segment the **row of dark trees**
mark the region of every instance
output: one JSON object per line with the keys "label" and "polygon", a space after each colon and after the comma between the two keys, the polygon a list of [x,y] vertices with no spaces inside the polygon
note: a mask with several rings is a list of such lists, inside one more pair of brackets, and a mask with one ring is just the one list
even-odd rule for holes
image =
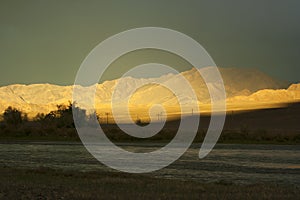
{"label": "row of dark trees", "polygon": [[4,112],[0,117],[0,136],[14,136],[43,135],[47,135],[54,136],[56,135],[77,137],[73,117],[73,112],[75,112],[77,118],[81,119],[80,121],[82,124],[89,123],[89,116],[86,115],[86,111],[77,107],[73,104],[69,102],[69,105],[57,105],[57,109],[46,114],[37,114],[34,118],[29,120],[27,114],[17,109],[10,106]]}
{"label": "row of dark trees", "polygon": [[[42,113],[38,113],[30,122],[38,122],[46,124],[56,124],[58,128],[65,127],[70,128],[74,128],[73,112],[77,120],[78,118],[78,124],[90,123],[94,123],[98,121],[99,123],[106,124],[111,123],[115,120],[112,119],[108,120],[108,112],[105,118],[100,119],[100,117],[95,114],[91,114],[87,115],[86,110],[80,108],[76,106],[70,102],[68,105],[57,105],[57,109],[50,112],[46,114]],[[23,123],[29,122],[27,114],[17,109],[10,106],[8,107],[0,118],[2,118],[0,122],[7,124],[5,125],[17,126]],[[138,125],[143,126],[148,124],[144,122],[143,123],[141,119],[137,118],[135,122]]]}
{"label": "row of dark trees", "polygon": [[[73,108],[73,104],[70,103],[70,104],[66,106],[64,105],[57,105],[57,110],[52,111],[47,114],[40,113],[35,116],[32,121],[38,122],[53,123],[57,123],[59,126],[64,127],[62,126],[69,127],[74,127],[73,116],[72,112]],[[17,109],[10,106],[4,112],[2,116],[2,123],[4,123],[8,125],[17,126],[24,123],[29,122],[27,114]],[[78,111],[75,113],[82,113],[83,116],[85,116],[85,110],[83,110],[77,107],[75,107],[75,111]]]}
{"label": "row of dark trees", "polygon": [[[87,114],[86,110],[80,108],[76,106],[70,102],[68,105],[57,105],[57,109],[50,112],[46,114],[40,113],[36,115],[33,119],[28,118],[27,114],[17,109],[12,107],[8,107],[0,117],[0,136],[8,137],[25,136],[48,136],[54,137],[59,136],[60,139],[61,136],[71,138],[78,138],[73,117],[73,113],[78,122],[75,125],[92,127],[93,126],[98,126],[100,122],[105,130],[109,130],[110,134],[116,133],[116,137],[120,137],[119,136],[121,132],[114,124],[108,124],[108,120],[102,120],[95,114]],[[143,126],[144,124],[141,120],[137,119],[136,124]]]}
{"label": "row of dark trees", "polygon": [[15,108],[12,108],[11,106],[9,107],[4,111],[3,116],[3,121],[6,123],[10,125],[18,125],[24,122],[24,121],[28,121],[27,114],[24,114],[20,111]]}

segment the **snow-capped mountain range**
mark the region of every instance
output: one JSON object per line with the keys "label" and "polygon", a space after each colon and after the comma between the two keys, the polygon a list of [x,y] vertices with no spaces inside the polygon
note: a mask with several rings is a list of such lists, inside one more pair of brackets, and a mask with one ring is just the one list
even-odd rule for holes
{"label": "snow-capped mountain range", "polygon": [[[284,82],[278,81],[257,70],[251,69],[227,68],[218,68],[221,74],[224,82],[227,98],[227,102],[232,104],[246,102],[288,102],[300,100],[300,84],[294,84],[290,86]],[[17,84],[0,87],[0,114],[9,106],[15,107],[25,112],[30,116],[34,116],[38,113],[47,113],[56,109],[56,105],[63,104],[68,104],[72,99],[73,86],[61,86],[49,84],[38,84],[24,85]],[[175,85],[178,93],[186,89],[179,81],[179,76],[183,75],[195,91],[198,99],[199,103],[209,103],[210,97],[205,83],[195,68],[178,74],[168,74],[158,78],[146,79],[127,77],[123,78],[120,90],[114,94],[116,98],[121,100],[134,88],[139,85],[153,81],[161,83],[166,83]],[[173,93],[165,88],[157,84],[148,84],[138,89],[130,99],[130,104],[135,105],[149,105],[154,104],[173,105],[177,104],[177,100]],[[112,94],[119,79],[116,79],[97,84],[97,89],[95,97],[96,101],[96,107],[100,107],[104,105],[110,105]],[[187,99],[185,103],[188,103],[188,97]]]}

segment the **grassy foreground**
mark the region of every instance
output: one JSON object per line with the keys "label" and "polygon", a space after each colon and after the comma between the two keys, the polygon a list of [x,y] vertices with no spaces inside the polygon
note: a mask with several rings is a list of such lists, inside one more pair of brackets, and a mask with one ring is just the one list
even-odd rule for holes
{"label": "grassy foreground", "polygon": [[189,181],[171,180],[154,178],[147,175],[138,175],[113,172],[64,172],[46,168],[32,169],[16,169],[4,167],[0,167],[0,199],[145,199],[237,199],[295,199],[299,198],[298,193],[300,188],[296,186],[282,186],[274,184],[240,185],[235,185],[222,183],[214,184],[203,184]]}

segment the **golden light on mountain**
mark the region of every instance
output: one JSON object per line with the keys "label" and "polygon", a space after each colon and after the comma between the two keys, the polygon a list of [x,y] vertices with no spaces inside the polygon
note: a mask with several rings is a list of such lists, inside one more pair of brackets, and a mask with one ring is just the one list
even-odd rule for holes
{"label": "golden light on mountain", "polygon": [[[257,70],[228,68],[219,68],[224,81],[227,97],[227,110],[244,110],[280,106],[280,103],[294,102],[300,100],[300,88],[299,84],[294,84],[287,88],[287,84],[275,80]],[[72,94],[73,86],[61,86],[46,84],[34,84],[30,85],[11,85],[0,88],[0,111],[3,112],[9,105],[28,113],[29,117],[33,117],[38,113],[46,113],[56,109],[57,104],[68,104],[72,99]],[[150,118],[149,113],[153,105],[162,105],[166,111],[165,115],[169,117],[180,113],[179,103],[175,95],[168,89],[158,84],[147,84],[134,92],[129,101],[128,105],[132,119],[140,118],[145,120]],[[193,70],[186,71],[181,73],[188,81],[195,91],[198,99],[198,104],[202,112],[210,112],[210,101],[208,92],[205,84],[199,74]],[[111,100],[114,89],[118,80],[107,81],[97,85],[97,90],[95,96],[95,103],[97,112],[102,115],[107,112],[111,113]],[[141,85],[145,80],[137,78],[125,77],[124,80],[126,84],[122,85],[120,89],[122,92],[114,94],[116,99],[121,101],[127,94],[126,92],[137,85]],[[185,90],[185,87],[177,83],[179,75],[172,74],[168,74],[157,78],[153,78],[156,82],[174,84],[179,92]],[[157,114],[164,111],[157,109],[152,112]],[[189,105],[189,98],[186,98],[184,104]],[[158,116],[151,118],[160,118]],[[190,108],[191,113],[193,108]]]}

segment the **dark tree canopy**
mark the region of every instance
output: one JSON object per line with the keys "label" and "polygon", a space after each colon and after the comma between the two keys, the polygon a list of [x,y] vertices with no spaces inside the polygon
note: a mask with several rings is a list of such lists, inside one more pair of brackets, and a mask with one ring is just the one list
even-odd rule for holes
{"label": "dark tree canopy", "polygon": [[11,107],[9,107],[4,111],[3,118],[6,123],[12,125],[16,125],[21,124],[26,117],[24,117],[22,116],[22,112],[18,110],[17,109],[10,106]]}

